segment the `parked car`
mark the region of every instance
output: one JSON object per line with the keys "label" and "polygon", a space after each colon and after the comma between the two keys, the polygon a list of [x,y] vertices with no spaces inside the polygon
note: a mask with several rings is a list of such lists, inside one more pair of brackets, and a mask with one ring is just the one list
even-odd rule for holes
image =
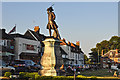
{"label": "parked car", "polygon": [[15,69],[14,67],[10,66],[9,66],[2,60],[0,60],[0,71],[2,72],[2,76],[5,72],[9,72],[14,73]]}
{"label": "parked car", "polygon": [[16,72],[21,72],[21,71],[25,72],[29,72],[29,71],[33,72],[37,71],[41,69],[41,66],[36,64],[31,60],[14,60],[11,65],[14,67],[15,67]]}
{"label": "parked car", "polygon": [[113,66],[112,64],[111,69],[114,70],[118,70],[117,66],[115,65]]}

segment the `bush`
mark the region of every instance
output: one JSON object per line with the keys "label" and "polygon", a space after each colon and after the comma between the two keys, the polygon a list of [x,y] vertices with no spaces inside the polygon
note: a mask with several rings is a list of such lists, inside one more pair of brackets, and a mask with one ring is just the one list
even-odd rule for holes
{"label": "bush", "polygon": [[5,72],[4,77],[10,77],[11,73],[12,72]]}
{"label": "bush", "polygon": [[[31,80],[74,80],[74,76],[40,76],[37,72],[35,73],[36,72],[32,73],[24,72],[20,72],[19,74],[22,80],[24,79],[27,80],[28,80],[28,78]],[[101,80],[99,79],[103,80],[103,78],[105,77],[101,78],[96,77],[98,76],[93,76],[89,77],[81,75],[78,75],[76,78],[76,80]],[[117,78],[113,78],[111,79],[104,79],[105,80],[119,80]],[[27,79],[25,79],[25,78],[26,78]],[[23,79],[22,79],[22,78],[23,78]]]}
{"label": "bush", "polygon": [[22,78],[29,78],[33,79],[37,79],[41,76],[37,73],[33,73],[23,72],[19,72],[19,76]]}
{"label": "bush", "polygon": [[27,72],[19,72],[19,76],[23,78],[24,78]]}
{"label": "bush", "polygon": [[91,76],[92,79],[96,79],[98,77],[95,76]]}
{"label": "bush", "polygon": [[87,77],[82,75],[78,75],[77,78],[87,78]]}

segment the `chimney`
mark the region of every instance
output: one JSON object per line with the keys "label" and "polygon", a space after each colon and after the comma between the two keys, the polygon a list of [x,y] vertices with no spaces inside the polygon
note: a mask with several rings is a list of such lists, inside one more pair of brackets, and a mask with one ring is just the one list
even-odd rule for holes
{"label": "chimney", "polygon": [[63,38],[64,43],[65,41],[65,39]]}
{"label": "chimney", "polygon": [[79,46],[80,46],[80,42],[78,41],[76,41],[76,45]]}
{"label": "chimney", "polygon": [[5,33],[6,30],[4,29],[2,29],[2,33]]}
{"label": "chimney", "polygon": [[68,40],[68,45],[70,45],[70,42]]}
{"label": "chimney", "polygon": [[40,29],[39,26],[35,26],[34,29],[35,32],[39,34]]}

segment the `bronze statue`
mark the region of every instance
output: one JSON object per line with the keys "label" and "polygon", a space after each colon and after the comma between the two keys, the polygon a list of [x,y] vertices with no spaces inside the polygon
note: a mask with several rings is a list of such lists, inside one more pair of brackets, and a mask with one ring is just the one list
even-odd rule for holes
{"label": "bronze statue", "polygon": [[57,29],[58,27],[55,21],[53,20],[55,20],[55,16],[54,12],[51,11],[54,11],[52,7],[53,6],[50,7],[47,9],[48,19],[47,29],[49,29],[49,33],[51,37],[51,29],[54,30],[53,36],[56,38],[60,39],[60,36]]}

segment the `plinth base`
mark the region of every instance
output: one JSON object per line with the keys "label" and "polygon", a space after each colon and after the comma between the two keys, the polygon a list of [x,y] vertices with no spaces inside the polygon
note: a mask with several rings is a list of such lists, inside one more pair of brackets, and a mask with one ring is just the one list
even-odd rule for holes
{"label": "plinth base", "polygon": [[56,71],[55,69],[48,69],[50,70],[45,69],[44,70],[40,70],[41,77],[42,76],[57,76]]}

